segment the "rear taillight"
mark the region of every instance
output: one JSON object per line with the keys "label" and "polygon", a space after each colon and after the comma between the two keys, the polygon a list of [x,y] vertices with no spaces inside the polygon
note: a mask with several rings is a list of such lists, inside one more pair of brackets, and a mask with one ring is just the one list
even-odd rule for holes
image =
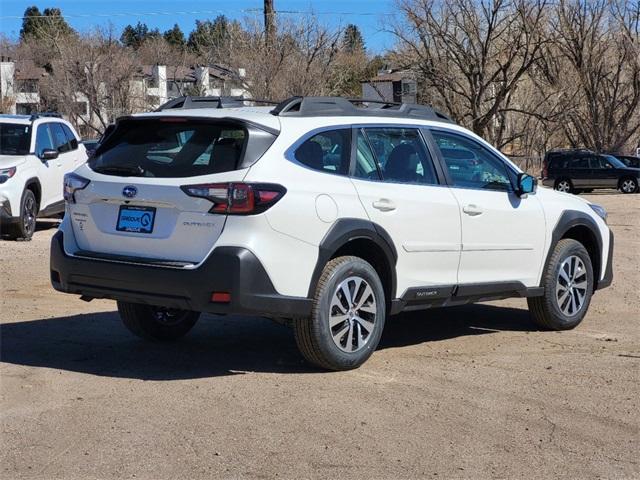
{"label": "rear taillight", "polygon": [[546,161],[543,163],[542,178],[544,179],[548,177],[548,164]]}
{"label": "rear taillight", "polygon": [[63,193],[65,201],[72,204],[75,203],[75,191],[84,189],[91,181],[74,173],[69,173],[64,175]]}
{"label": "rear taillight", "polygon": [[201,184],[182,186],[181,189],[188,195],[193,197],[204,198],[213,203],[210,213],[245,215],[261,213],[271,207],[286,193],[286,189],[280,185],[270,184],[234,183]]}

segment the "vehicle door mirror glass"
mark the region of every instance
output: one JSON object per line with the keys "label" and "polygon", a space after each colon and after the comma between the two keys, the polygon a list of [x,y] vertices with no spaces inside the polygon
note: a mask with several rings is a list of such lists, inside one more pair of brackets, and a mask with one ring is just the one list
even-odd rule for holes
{"label": "vehicle door mirror glass", "polygon": [[518,174],[518,195],[521,196],[531,193],[535,193],[537,185],[537,180],[533,176],[523,173]]}
{"label": "vehicle door mirror glass", "polygon": [[44,161],[55,159],[58,157],[58,151],[54,149],[44,149],[40,154],[40,158],[43,162]]}

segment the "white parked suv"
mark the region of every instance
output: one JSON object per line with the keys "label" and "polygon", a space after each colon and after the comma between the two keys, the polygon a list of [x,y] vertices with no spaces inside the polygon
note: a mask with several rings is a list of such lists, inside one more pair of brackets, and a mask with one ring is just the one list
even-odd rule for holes
{"label": "white parked suv", "polygon": [[115,299],[124,324],[138,336],[158,340],[178,339],[193,327],[201,312],[258,315],[287,320],[293,327],[298,347],[308,361],[326,369],[342,370],[360,366],[376,349],[388,316],[404,311],[514,297],[527,297],[533,318],[544,328],[561,330],[575,327],[585,317],[593,292],[611,284],[613,240],[603,208],[570,195],[543,188],[482,139],[426,106],[358,103],[341,98],[295,97],[274,107],[205,108],[211,101],[186,97],[157,112],[121,118],[90,161],[65,177],[66,216],[51,245],[51,281],[56,290],[94,298]]}
{"label": "white parked suv", "polygon": [[35,114],[33,115],[0,115],[0,234],[4,237],[30,239],[35,231],[36,217],[49,217],[64,214],[63,185],[63,177],[86,161],[87,155],[84,146],[79,143],[79,138],[71,124],[54,114]]}

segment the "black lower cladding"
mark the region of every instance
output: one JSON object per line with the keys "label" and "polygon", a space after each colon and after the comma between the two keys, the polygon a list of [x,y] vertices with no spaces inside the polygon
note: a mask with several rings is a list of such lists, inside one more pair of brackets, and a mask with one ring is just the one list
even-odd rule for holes
{"label": "black lower cladding", "polygon": [[[57,232],[51,241],[51,283],[56,290],[96,298],[102,298],[174,308],[220,314],[258,315],[284,317],[308,316],[311,311],[311,300],[306,298],[284,296],[277,293],[263,266],[253,253],[246,249],[237,247],[217,247],[202,265],[195,269],[173,268],[115,261],[102,258],[75,257],[67,255],[63,248],[63,232]],[[232,300],[228,303],[215,303],[210,301],[213,292],[229,292]]]}
{"label": "black lower cladding", "polygon": [[610,231],[609,236],[609,247],[607,257],[607,262],[606,266],[605,273],[602,279],[597,282],[596,289],[601,289],[610,286],[613,280],[613,258],[614,240],[614,236],[612,231]]}
{"label": "black lower cladding", "polygon": [[0,202],[0,221],[8,223],[12,221],[12,215],[11,206],[9,200],[4,200],[6,201]]}

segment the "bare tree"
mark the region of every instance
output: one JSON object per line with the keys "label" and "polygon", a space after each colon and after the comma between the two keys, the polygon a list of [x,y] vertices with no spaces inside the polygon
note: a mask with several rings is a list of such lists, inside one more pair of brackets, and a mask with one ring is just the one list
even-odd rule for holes
{"label": "bare tree", "polygon": [[[56,104],[61,112],[67,114],[75,125],[101,133],[115,118],[144,108],[144,93],[132,87],[132,81],[141,71],[130,51],[121,45],[111,31],[97,31],[84,37],[70,38],[56,45],[59,55],[51,61],[52,70],[49,80],[44,86],[44,96],[52,103]],[[86,103],[87,112],[84,107]]]}
{"label": "bare tree", "polygon": [[544,35],[546,0],[398,0],[398,6],[404,18],[392,29],[399,41],[395,59],[401,65],[416,71],[421,88],[420,99],[436,105],[480,135],[487,137],[500,147],[521,136],[523,132],[509,132],[503,111],[514,106],[513,94],[522,78],[539,58],[546,39]]}
{"label": "bare tree", "polygon": [[554,94],[558,101],[557,127],[564,132],[564,142],[574,146],[584,146],[599,151],[620,151],[626,144],[637,140],[640,135],[640,4],[613,0],[559,0],[550,24],[550,42],[535,76],[541,87]]}

